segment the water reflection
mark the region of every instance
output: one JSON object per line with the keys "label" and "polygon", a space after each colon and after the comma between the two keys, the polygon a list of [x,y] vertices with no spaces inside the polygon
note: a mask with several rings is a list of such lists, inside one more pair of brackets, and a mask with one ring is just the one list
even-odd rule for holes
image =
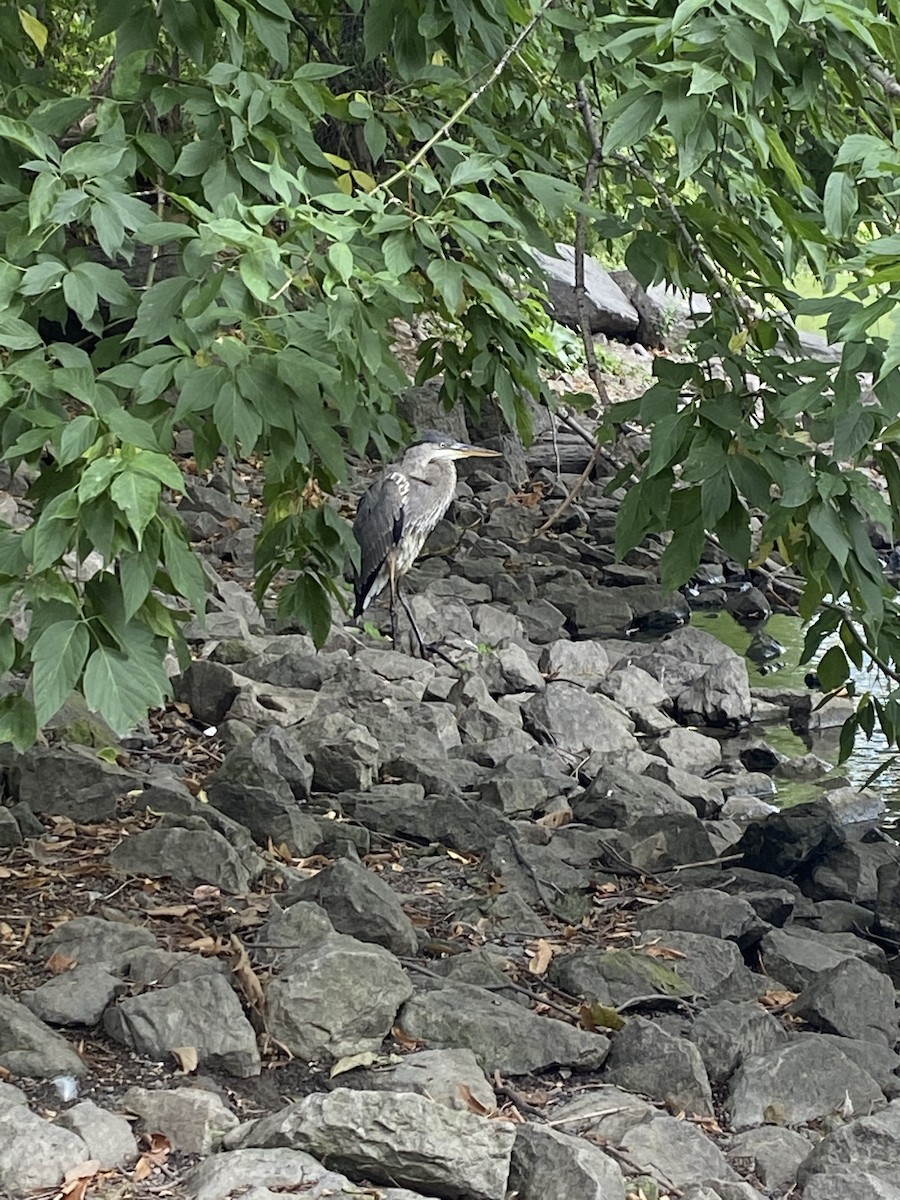
{"label": "water reflection", "polygon": [[[785,688],[807,689],[805,678],[811,666],[798,664],[803,645],[803,623],[799,618],[774,614],[765,626],[765,633],[784,647],[784,653],[777,661],[782,668],[771,672],[771,662],[754,662],[752,658],[746,658],[751,686],[777,690]],[[776,749],[791,756],[801,755],[810,750],[832,763],[837,761],[840,729],[824,730],[809,746],[786,725],[766,725],[750,731],[749,738],[761,737]],[[854,786],[859,787],[886,761],[895,755],[878,728],[870,740],[858,733],[854,751],[844,764],[831,774],[845,778]],[[710,633],[739,653],[745,655],[755,635],[741,626],[726,612],[711,613],[695,612],[692,617],[692,624]],[[900,759],[889,764],[873,786],[893,811],[895,821],[900,819]],[[779,783],[778,802],[784,804],[797,803],[819,793],[821,789],[816,784]],[[888,694],[890,687],[877,671],[851,670],[858,692],[871,691],[879,695]],[[838,640],[835,635],[823,643],[822,652]]]}

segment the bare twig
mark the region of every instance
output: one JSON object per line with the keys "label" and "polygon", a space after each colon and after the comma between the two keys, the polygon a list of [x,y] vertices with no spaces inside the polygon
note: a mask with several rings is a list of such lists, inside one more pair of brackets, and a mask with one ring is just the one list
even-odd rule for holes
{"label": "bare twig", "polygon": [[388,190],[421,162],[435,145],[440,142],[467,111],[499,77],[548,9],[557,0],[544,0],[540,8],[503,54],[485,81],[470,94],[439,129],[424,144],[408,162],[404,164],[391,176],[377,185],[371,194],[380,190]]}

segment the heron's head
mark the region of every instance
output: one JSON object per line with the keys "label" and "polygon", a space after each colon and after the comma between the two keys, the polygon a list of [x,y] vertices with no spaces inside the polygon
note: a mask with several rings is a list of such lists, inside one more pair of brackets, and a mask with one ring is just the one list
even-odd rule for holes
{"label": "heron's head", "polygon": [[472,445],[437,431],[429,430],[422,434],[411,449],[415,449],[424,455],[429,462],[453,460],[470,457],[501,457],[500,452]]}

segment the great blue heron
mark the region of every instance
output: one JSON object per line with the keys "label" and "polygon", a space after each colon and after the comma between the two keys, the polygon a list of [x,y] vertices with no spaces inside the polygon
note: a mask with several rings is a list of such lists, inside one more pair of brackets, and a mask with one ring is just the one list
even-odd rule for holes
{"label": "great blue heron", "polygon": [[355,581],[356,606],[354,616],[359,618],[372,601],[389,585],[392,640],[396,641],[395,601],[400,600],[408,617],[422,654],[426,653],[426,647],[400,585],[401,579],[410,569],[419,555],[426,540],[442,518],[454,497],[457,480],[455,460],[466,457],[499,457],[499,452],[477,447],[435,431],[426,431],[406,452],[400,462],[389,466],[371,485],[360,500],[353,528],[360,547],[360,564]]}

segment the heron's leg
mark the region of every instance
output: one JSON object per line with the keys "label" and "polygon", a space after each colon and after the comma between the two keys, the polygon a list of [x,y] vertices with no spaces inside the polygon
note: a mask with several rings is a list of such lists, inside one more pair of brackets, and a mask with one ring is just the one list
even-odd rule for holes
{"label": "heron's leg", "polygon": [[390,587],[389,596],[389,605],[392,645],[396,648],[397,641],[396,620],[396,603],[399,591],[394,555],[390,554],[388,558],[389,576],[389,583]]}
{"label": "heron's leg", "polygon": [[429,647],[425,644],[405,595],[401,589],[398,582],[397,594],[409,620],[411,628],[418,644],[420,655],[423,659],[427,657]]}

